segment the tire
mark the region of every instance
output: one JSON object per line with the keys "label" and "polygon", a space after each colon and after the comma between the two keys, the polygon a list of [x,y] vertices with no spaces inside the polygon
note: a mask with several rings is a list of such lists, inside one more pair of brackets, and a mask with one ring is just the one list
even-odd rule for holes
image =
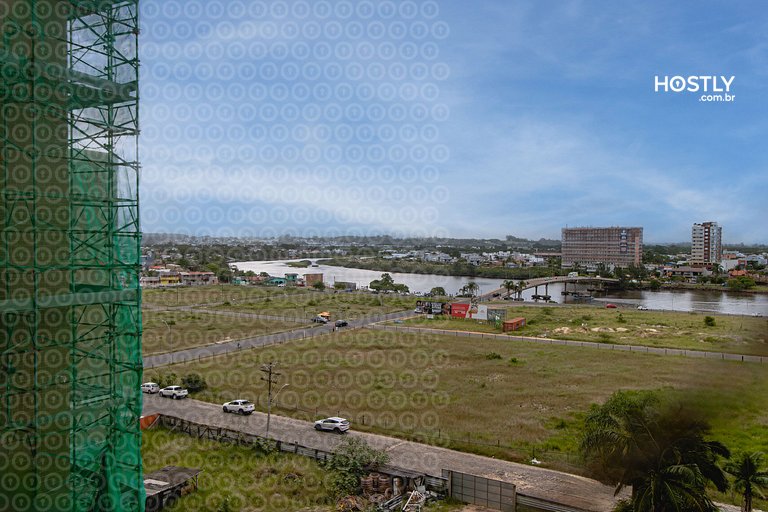
{"label": "tire", "polygon": [[321,430],[321,426],[319,425],[314,425],[315,430],[319,431]]}
{"label": "tire", "polygon": [[343,433],[342,432],[338,427],[336,428],[334,428],[334,433],[339,434]]}
{"label": "tire", "polygon": [[244,413],[243,409],[239,409],[239,411],[238,411],[240,415],[244,415]]}
{"label": "tire", "polygon": [[224,413],[228,413],[228,411],[226,407],[222,407],[222,409]]}

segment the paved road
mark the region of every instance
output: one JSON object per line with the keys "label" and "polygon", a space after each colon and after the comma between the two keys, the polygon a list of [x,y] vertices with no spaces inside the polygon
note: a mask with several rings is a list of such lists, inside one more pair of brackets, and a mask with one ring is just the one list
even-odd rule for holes
{"label": "paved road", "polygon": [[[294,330],[213,344],[160,354],[145,356],[143,360],[145,369],[177,363],[195,360],[212,356],[220,355],[239,350],[278,344],[293,340],[310,338],[329,333],[333,331],[334,327],[332,322],[325,325],[309,325]],[[349,326],[342,329],[359,328],[374,323],[405,318],[414,314],[409,311],[404,311],[386,314],[370,316],[350,321]]]}
{"label": "paved road", "polygon": [[[391,465],[421,473],[440,476],[442,469],[449,469],[514,483],[520,493],[597,512],[612,510],[615,503],[613,488],[583,477],[451,450],[445,448],[406,441],[390,437],[351,431],[348,435],[364,438],[371,446],[388,451]],[[144,415],[160,413],[178,417],[198,423],[264,436],[266,427],[266,414],[258,412],[246,417],[222,413],[221,406],[189,399],[178,401],[162,398],[156,395],[144,395]],[[297,443],[310,448],[332,451],[344,437],[333,434],[316,432],[311,423],[272,414],[270,425],[270,436],[285,442]]]}
{"label": "paved road", "polygon": [[593,342],[518,336],[504,334],[468,332],[464,331],[390,325],[375,324],[370,326],[375,329],[418,334],[432,334],[491,339],[498,339],[506,341],[522,341],[543,344],[593,348],[607,350],[627,351],[660,355],[676,356],[758,363],[768,363],[768,357],[717,352],[702,351],[652,347],[637,345],[614,344]]}

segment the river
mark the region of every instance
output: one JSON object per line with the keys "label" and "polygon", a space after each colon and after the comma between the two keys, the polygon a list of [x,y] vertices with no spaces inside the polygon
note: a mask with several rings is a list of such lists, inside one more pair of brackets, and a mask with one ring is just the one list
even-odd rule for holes
{"label": "river", "polygon": [[[634,290],[617,292],[596,298],[593,302],[611,302],[635,306],[642,305],[650,309],[663,310],[709,312],[716,313],[768,316],[768,294],[756,294],[710,291],[684,290],[638,291]],[[233,264],[239,269],[245,271],[266,272],[274,276],[282,276],[286,273],[323,273],[325,283],[332,286],[335,281],[354,282],[360,287],[367,286],[372,280],[380,278],[382,272],[369,270],[322,265],[303,268],[289,267],[285,259],[280,261],[262,261],[240,262]],[[411,292],[427,293],[434,287],[443,287],[447,293],[454,295],[458,293],[460,288],[470,281],[476,282],[480,288],[480,295],[501,287],[504,280],[498,279],[462,277],[439,275],[389,272],[395,281],[408,286]],[[547,292],[553,301],[560,303],[573,301],[570,297],[562,295],[563,284],[553,284],[548,287]],[[523,296],[529,302],[535,290],[524,291]],[[545,289],[542,285],[537,293],[543,294]],[[568,290],[573,291],[573,285],[568,285]],[[578,290],[587,291],[582,285]]]}

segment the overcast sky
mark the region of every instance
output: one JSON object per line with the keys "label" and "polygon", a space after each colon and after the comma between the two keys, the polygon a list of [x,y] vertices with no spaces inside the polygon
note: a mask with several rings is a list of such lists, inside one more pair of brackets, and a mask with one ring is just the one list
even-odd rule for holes
{"label": "overcast sky", "polygon": [[[143,231],[222,235],[394,234],[435,236],[559,238],[562,226],[643,226],[646,242],[686,241],[693,222],[720,221],[726,242],[768,242],[768,12],[763,1],[723,1],[407,0],[397,1],[253,0],[142,0],[141,146]],[[730,81],[731,102],[701,102],[703,78],[697,92],[654,91],[656,77],[718,76]]]}

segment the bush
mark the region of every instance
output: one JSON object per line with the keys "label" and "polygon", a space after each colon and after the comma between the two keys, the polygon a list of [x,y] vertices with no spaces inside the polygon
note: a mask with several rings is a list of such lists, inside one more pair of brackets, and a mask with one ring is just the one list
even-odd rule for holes
{"label": "bush", "polygon": [[502,359],[502,356],[500,354],[493,352],[486,354],[485,358],[489,360],[497,360]]}
{"label": "bush", "polygon": [[338,446],[329,460],[324,464],[333,471],[331,487],[335,495],[344,496],[357,493],[359,486],[359,480],[365,473],[368,468],[373,469],[388,462],[390,457],[386,452],[372,448],[363,440],[359,438],[345,438]]}
{"label": "bush", "polygon": [[171,372],[169,373],[160,373],[155,375],[151,377],[151,380],[155,382],[162,388],[173,385],[178,385],[178,377],[175,373]]}
{"label": "bush", "polygon": [[625,320],[621,312],[620,314],[619,312],[617,320],[618,323],[627,323],[626,318]]}
{"label": "bush", "polygon": [[715,318],[711,316],[705,316],[704,321],[705,326],[710,327],[714,327],[716,323],[715,320]]}
{"label": "bush", "polygon": [[182,384],[190,393],[202,391],[207,388],[207,383],[204,378],[200,375],[195,373],[185,375],[182,379]]}

